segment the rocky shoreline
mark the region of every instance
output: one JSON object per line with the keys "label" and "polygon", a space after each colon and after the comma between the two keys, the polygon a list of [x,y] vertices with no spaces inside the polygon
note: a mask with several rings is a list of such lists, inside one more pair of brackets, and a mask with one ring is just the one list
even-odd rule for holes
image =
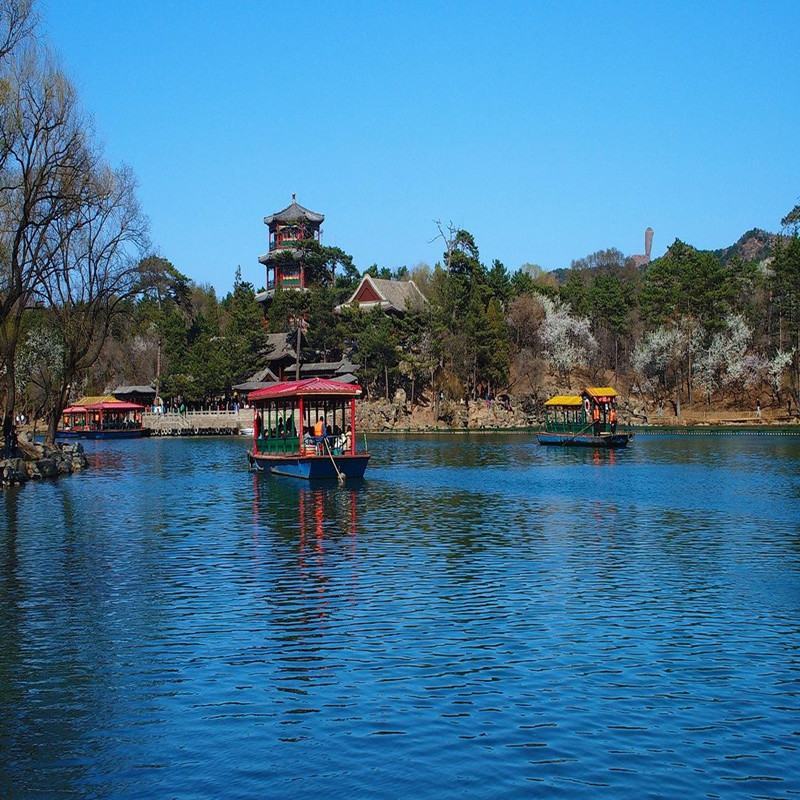
{"label": "rocky shoreline", "polygon": [[88,463],[81,443],[60,444],[53,447],[21,441],[17,450],[26,457],[16,457],[0,461],[0,484],[3,488],[23,484],[30,480],[39,480],[73,473],[85,469]]}
{"label": "rocky shoreline", "polygon": [[504,404],[498,401],[487,402],[480,400],[467,403],[443,399],[438,405],[438,412],[429,406],[410,406],[404,391],[400,388],[391,400],[360,400],[356,405],[356,424],[359,431],[371,432],[412,430],[419,431],[454,431],[492,429],[510,429],[529,428],[537,424],[536,416],[515,403]]}

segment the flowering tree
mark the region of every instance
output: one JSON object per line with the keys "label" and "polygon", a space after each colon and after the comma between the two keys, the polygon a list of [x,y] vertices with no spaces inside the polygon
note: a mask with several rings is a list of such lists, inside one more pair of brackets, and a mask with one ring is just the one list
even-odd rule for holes
{"label": "flowering tree", "polygon": [[570,306],[546,297],[537,298],[544,309],[545,317],[539,329],[539,335],[542,345],[542,354],[561,380],[570,385],[570,374],[577,366],[587,364],[597,350],[597,343],[591,332],[589,321],[584,318],[573,317],[570,313]]}
{"label": "flowering tree", "polygon": [[725,327],[714,334],[707,349],[699,354],[694,364],[694,372],[699,383],[706,391],[709,402],[714,393],[735,385],[742,387],[753,377],[753,359],[747,360],[748,349],[753,333],[741,314],[728,314],[725,319]]}

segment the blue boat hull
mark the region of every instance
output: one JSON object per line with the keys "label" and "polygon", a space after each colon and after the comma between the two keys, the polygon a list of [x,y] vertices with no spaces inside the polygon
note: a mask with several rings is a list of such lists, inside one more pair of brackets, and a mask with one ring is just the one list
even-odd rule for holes
{"label": "blue boat hull", "polygon": [[539,443],[544,445],[577,446],[601,448],[622,448],[627,446],[633,435],[625,433],[593,435],[589,434],[578,434],[547,432],[542,432],[537,435]]}
{"label": "blue boat hull", "polygon": [[282,456],[255,454],[250,451],[249,456],[252,465],[261,470],[267,470],[274,474],[309,479],[337,479],[340,472],[347,478],[363,478],[370,457],[370,454],[350,455],[336,455],[332,457],[336,464],[336,469],[329,456]]}
{"label": "blue boat hull", "polygon": [[60,439],[78,438],[83,439],[121,439],[140,438],[148,434],[150,430],[140,429],[133,429],[129,430],[81,430],[57,431],[55,438]]}

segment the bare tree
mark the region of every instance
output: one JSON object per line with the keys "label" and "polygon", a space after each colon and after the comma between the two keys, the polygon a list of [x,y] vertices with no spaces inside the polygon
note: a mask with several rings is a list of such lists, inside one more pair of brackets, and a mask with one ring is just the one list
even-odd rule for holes
{"label": "bare tree", "polygon": [[13,56],[3,70],[2,114],[0,118],[0,321],[0,367],[4,368],[5,410],[13,415],[16,384],[14,365],[23,315],[34,302],[34,292],[53,268],[58,242],[59,221],[77,212],[84,203],[90,187],[95,157],[87,146],[88,124],[79,111],[74,87],[52,64],[46,54],[31,48],[20,56]]}
{"label": "bare tree", "polygon": [[32,0],[0,0],[0,63],[22,43],[34,30],[37,22]]}
{"label": "bare tree", "polygon": [[83,204],[72,212],[60,217],[53,226],[53,248],[49,255],[48,267],[36,289],[36,294],[45,304],[61,340],[63,356],[60,373],[60,386],[51,408],[46,436],[52,442],[61,413],[67,403],[72,385],[83,376],[98,358],[113,321],[129,299],[143,290],[140,262],[147,245],[146,224],[135,197],[135,181],[129,169],[112,170],[103,165],[91,178]]}

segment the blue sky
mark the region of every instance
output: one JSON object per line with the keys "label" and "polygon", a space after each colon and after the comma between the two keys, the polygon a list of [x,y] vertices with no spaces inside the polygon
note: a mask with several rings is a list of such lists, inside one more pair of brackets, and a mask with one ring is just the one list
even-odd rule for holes
{"label": "blue sky", "polygon": [[292,3],[167,0],[39,0],[44,30],[77,87],[112,163],[128,163],[138,176],[140,197],[157,251],[195,281],[214,285],[221,295],[231,289],[236,266],[258,289],[266,278],[257,256],[268,249],[264,216],[287,206],[294,191],[300,204],[326,215],[322,241],[353,254],[357,267],[435,264],[443,251],[433,220],[451,221],[473,233],[485,264],[499,258],[511,272],[527,261],[553,270],[596,250],[615,246],[627,254],[642,253],[645,227],[655,228],[653,255],[661,254],[676,237],[703,249],[727,246],[752,226],[778,231],[781,217],[800,200],[800,163],[796,149],[800,120],[796,83],[800,68],[800,16],[796,2],[655,3],[511,2]]}

